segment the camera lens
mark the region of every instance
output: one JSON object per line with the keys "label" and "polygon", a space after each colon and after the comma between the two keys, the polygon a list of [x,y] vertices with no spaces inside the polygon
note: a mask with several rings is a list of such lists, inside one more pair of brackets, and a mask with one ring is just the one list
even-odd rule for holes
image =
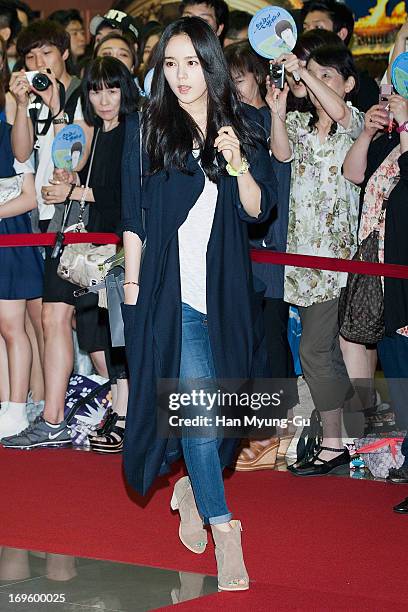
{"label": "camera lens", "polygon": [[51,82],[47,75],[42,73],[39,73],[34,76],[32,80],[32,87],[39,91],[45,91],[51,84]]}

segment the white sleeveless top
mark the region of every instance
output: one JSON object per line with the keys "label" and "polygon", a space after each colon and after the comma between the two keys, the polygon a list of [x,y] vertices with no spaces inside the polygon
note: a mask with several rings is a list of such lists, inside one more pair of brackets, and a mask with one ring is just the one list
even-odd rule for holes
{"label": "white sleeveless top", "polygon": [[203,314],[207,314],[206,293],[206,259],[207,247],[212,228],[218,193],[218,186],[209,180],[205,174],[205,183],[203,191],[189,213],[186,220],[178,230],[181,291],[181,297],[182,301]]}

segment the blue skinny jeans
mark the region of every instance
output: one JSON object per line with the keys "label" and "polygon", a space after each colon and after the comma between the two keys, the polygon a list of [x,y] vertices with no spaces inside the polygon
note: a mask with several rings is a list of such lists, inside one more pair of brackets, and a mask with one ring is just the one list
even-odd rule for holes
{"label": "blue skinny jeans", "polygon": [[[182,435],[182,445],[184,457],[199,513],[205,524],[219,524],[227,522],[233,518],[226,505],[222,469],[218,452],[223,439],[217,436],[216,428],[208,428],[208,437],[200,437],[190,429],[184,427]],[[182,344],[180,370],[180,386],[184,392],[189,390],[185,379],[193,379],[196,385],[199,378],[199,389],[214,390],[215,372],[208,331],[207,316],[199,312],[183,302],[182,307]],[[190,411],[184,410],[186,416],[199,415],[210,417],[213,411],[209,412],[203,404]]]}

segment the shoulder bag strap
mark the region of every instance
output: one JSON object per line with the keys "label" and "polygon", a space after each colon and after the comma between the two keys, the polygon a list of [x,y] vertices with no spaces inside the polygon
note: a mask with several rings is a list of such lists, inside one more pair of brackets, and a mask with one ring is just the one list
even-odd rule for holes
{"label": "shoulder bag strap", "polygon": [[[98,128],[93,145],[87,175],[84,191],[80,201],[80,209],[78,219],[78,224],[82,222],[83,215],[86,205],[85,200],[89,186],[89,182],[92,169],[96,145],[100,130],[100,128]],[[61,228],[61,232],[64,232],[66,225],[67,220],[71,209],[73,200],[70,200],[64,211],[64,215]]]}

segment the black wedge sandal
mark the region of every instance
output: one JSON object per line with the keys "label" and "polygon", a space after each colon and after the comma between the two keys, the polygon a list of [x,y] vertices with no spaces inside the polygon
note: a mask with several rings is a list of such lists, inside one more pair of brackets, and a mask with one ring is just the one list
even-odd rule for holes
{"label": "black wedge sandal", "polygon": [[111,408],[109,408],[101,422],[99,424],[93,437],[103,436],[110,432],[112,426],[115,424],[117,415]]}
{"label": "black wedge sandal", "polygon": [[[331,473],[346,473],[349,468],[349,464],[351,460],[349,452],[347,448],[332,448],[321,446],[315,456],[309,461],[302,463],[293,465],[288,467],[289,471],[294,474],[300,476],[314,476],[325,475]],[[319,456],[323,450],[342,453],[332,459],[328,460],[321,459]]]}
{"label": "black wedge sandal", "polygon": [[103,435],[99,436],[89,436],[89,440],[91,449],[96,452],[110,454],[122,452],[125,432],[125,426],[122,427],[115,424],[118,422],[126,423],[126,417],[120,417],[115,413],[113,414],[115,418],[111,421],[110,426],[108,431],[104,431]]}

